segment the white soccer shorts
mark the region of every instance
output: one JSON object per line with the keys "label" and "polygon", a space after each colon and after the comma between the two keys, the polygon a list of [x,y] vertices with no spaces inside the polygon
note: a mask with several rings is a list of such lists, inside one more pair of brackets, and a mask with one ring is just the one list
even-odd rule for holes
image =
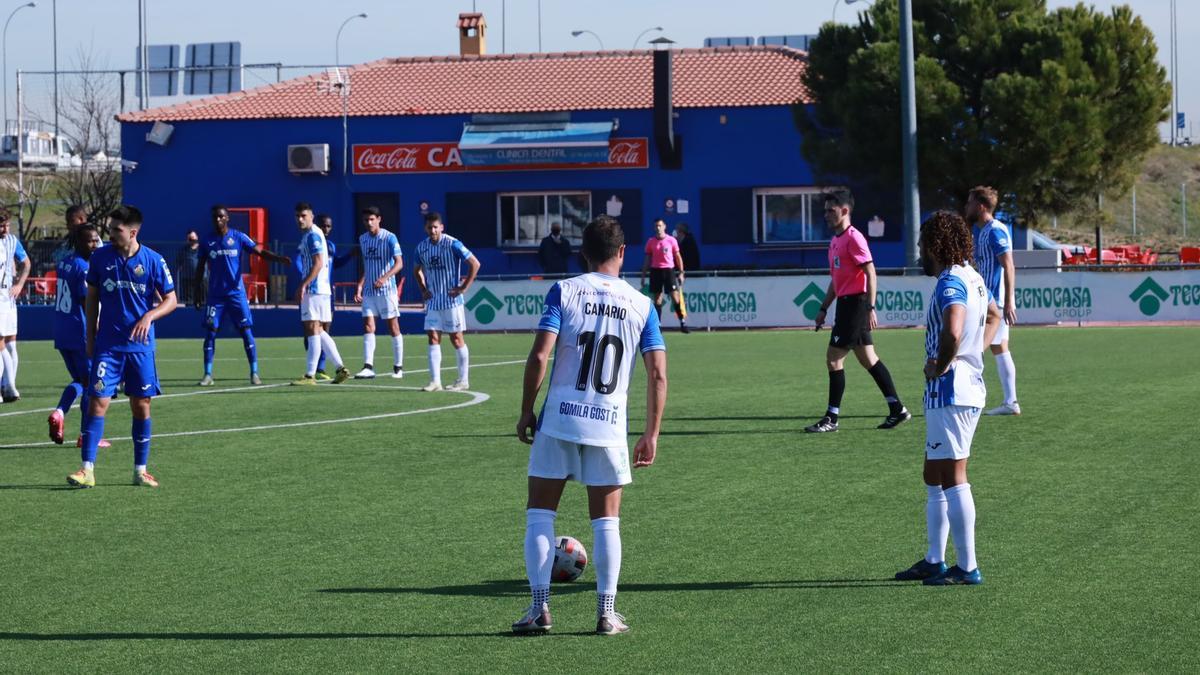
{"label": "white soccer shorts", "polygon": [[[1009,338],[1009,330],[1010,328],[1007,322],[1002,317],[1000,325],[991,343],[993,346],[1002,344],[1003,341],[1007,341]],[[1004,310],[1000,307],[1001,314],[1003,315]]]}
{"label": "white soccer shorts", "polygon": [[427,310],[424,325],[424,331],[436,331],[444,333],[460,333],[466,330],[465,310],[463,305],[458,305],[449,309],[441,310]]}
{"label": "white soccer shorts", "polygon": [[305,294],[301,301],[300,310],[302,321],[318,321],[323,323],[332,322],[331,295],[325,295]]}
{"label": "white soccer shorts", "polygon": [[387,320],[397,318],[400,314],[396,295],[393,293],[389,293],[382,295],[377,295],[363,296],[362,305],[362,317],[376,317]]}
{"label": "white soccer shorts", "polygon": [[932,460],[943,460],[948,459],[961,460],[969,457],[974,433],[981,413],[981,408],[951,405],[939,408],[925,409],[926,435],[925,458]]}
{"label": "white soccer shorts", "polygon": [[[0,337],[8,337],[17,335],[18,321],[16,304],[9,298],[0,299]],[[0,289],[0,293],[8,293],[8,289]]]}
{"label": "white soccer shorts", "polygon": [[536,433],[531,449],[528,472],[528,476],[551,479],[573,479],[588,486],[608,486],[629,484],[632,480],[627,447],[605,447],[584,445],[555,438],[543,433]]}

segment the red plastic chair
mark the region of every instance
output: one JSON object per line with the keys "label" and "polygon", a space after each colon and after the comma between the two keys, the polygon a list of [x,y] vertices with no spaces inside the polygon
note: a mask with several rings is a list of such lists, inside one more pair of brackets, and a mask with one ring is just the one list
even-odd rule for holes
{"label": "red plastic chair", "polygon": [[1188,264],[1200,264],[1200,247],[1181,247],[1179,256],[1181,263]]}

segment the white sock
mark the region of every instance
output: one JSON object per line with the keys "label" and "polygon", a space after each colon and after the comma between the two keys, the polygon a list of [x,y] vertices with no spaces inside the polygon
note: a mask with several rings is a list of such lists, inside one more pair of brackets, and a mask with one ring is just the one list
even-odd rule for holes
{"label": "white sock", "polygon": [[975,527],[976,513],[970,483],[963,483],[944,490],[946,496],[948,519],[953,534],[956,557],[956,565],[965,572],[974,571],[977,567],[975,552]]}
{"label": "white sock", "polygon": [[621,563],[622,549],[619,528],[620,519],[616,517],[602,517],[591,521],[594,535],[593,554],[596,573],[598,598],[597,611],[598,615],[613,611]]}
{"label": "white sock", "polygon": [[19,359],[17,349],[17,343],[13,341],[6,344],[6,351],[10,354],[12,369],[10,376],[13,385],[15,385],[19,363]]}
{"label": "white sock", "polygon": [[331,336],[323,330],[320,334],[320,344],[327,357],[332,359],[337,369],[343,368],[344,364],[337,347]]}
{"label": "white sock", "polygon": [[306,359],[306,375],[309,377],[314,377],[321,354],[320,338],[314,335],[306,337],[307,348]]}
{"label": "white sock", "polygon": [[526,513],[527,522],[524,543],[524,554],[528,578],[535,603],[548,603],[550,583],[554,560],[555,539],[554,534],[555,511],[530,508]]}
{"label": "white sock", "polygon": [[2,363],[0,378],[0,382],[5,389],[15,388],[15,365],[13,362],[11,353],[5,348],[0,350],[0,363]]}
{"label": "white sock", "polygon": [[926,485],[927,491],[927,498],[926,511],[928,548],[925,560],[931,563],[937,563],[944,562],[948,536],[950,531],[950,526],[947,513],[947,500],[941,485]]}
{"label": "white sock", "polygon": [[403,367],[403,335],[392,336],[393,361],[395,367]]}
{"label": "white sock", "polygon": [[1016,386],[1016,374],[1015,365],[1012,358],[1011,352],[1004,352],[995,356],[996,360],[997,368],[1004,396],[1004,404],[1011,404],[1017,402]]}
{"label": "white sock", "polygon": [[134,469],[136,474],[137,473],[145,473],[147,470],[147,465],[135,465]]}
{"label": "white sock", "polygon": [[469,349],[465,343],[461,348],[456,348],[457,366],[457,379],[464,383],[468,382],[469,354]]}
{"label": "white sock", "polygon": [[363,336],[363,361],[365,365],[372,365],[374,361],[374,356],[376,344],[376,335],[373,333],[365,333]]}
{"label": "white sock", "polygon": [[83,461],[83,467],[85,470],[94,471],[94,462]]}
{"label": "white sock", "polygon": [[429,370],[432,382],[441,384],[441,375],[440,371],[441,367],[442,355],[440,344],[431,344],[428,348],[428,356]]}

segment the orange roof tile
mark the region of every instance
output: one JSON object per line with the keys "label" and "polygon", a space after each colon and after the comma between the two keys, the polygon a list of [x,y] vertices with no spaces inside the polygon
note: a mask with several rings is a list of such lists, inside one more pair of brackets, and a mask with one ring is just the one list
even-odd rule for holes
{"label": "orange roof tile", "polygon": [[[652,108],[652,56],[649,50],[380,59],[348,69],[351,86],[348,109],[350,116],[428,115],[630,109]],[[674,50],[673,99],[677,108],[787,105],[811,100],[800,79],[806,63],[806,53],[789,48],[753,46]],[[343,107],[327,73],[319,73],[249,90],[118,115],[121,122],[340,117]]]}

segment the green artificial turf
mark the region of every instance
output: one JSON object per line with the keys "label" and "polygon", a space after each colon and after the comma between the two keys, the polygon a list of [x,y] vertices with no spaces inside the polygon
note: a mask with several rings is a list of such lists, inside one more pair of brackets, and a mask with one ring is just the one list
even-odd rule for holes
{"label": "green artificial turf", "polygon": [[[921,331],[880,331],[876,343],[916,419],[893,432],[877,431],[886,409],[869,374],[849,361],[841,432],[818,436],[801,432],[823,411],[827,380],[822,358],[829,333],[787,331],[668,334],[670,391],[657,465],[636,471],[622,510],[623,566],[618,604],[633,632],[612,638],[594,637],[594,574],[553,590],[554,633],[541,638],[512,638],[506,630],[528,604],[522,555],[527,450],[514,437],[527,335],[471,335],[472,389],[491,397],[475,406],[417,412],[472,401],[470,394],[415,392],[426,381],[423,337],[406,339],[408,378],[312,388],[247,386],[240,341],[220,340],[214,390],[154,401],[151,470],[163,484],[158,490],[132,487],[128,405],[120,398],[107,417],[113,448],[100,452],[95,490],[66,490],[65,475],[79,466],[74,446],[11,447],[46,441],[45,417],[65,383],[65,370],[49,343],[21,343],[20,402],[0,406],[0,671],[287,671],[544,672],[1189,671],[1200,669],[1200,489],[1199,329],[1191,328],[1018,329],[1012,334],[1023,416],[981,420],[969,469],[978,511],[977,552],[986,583],[978,587],[929,588],[889,580],[925,551]],[[158,364],[166,394],[199,392],[201,344],[195,341],[161,341]],[[266,385],[283,385],[300,374],[303,362],[299,339],[258,341]],[[555,530],[592,545],[584,490],[570,485]],[[193,435],[170,434],[400,414],[324,425]],[[645,381],[639,365],[631,398],[632,430],[641,430]],[[991,404],[1000,402],[993,360],[986,357]],[[359,340],[338,340],[356,370]],[[66,420],[70,439],[79,430],[77,409]]]}

